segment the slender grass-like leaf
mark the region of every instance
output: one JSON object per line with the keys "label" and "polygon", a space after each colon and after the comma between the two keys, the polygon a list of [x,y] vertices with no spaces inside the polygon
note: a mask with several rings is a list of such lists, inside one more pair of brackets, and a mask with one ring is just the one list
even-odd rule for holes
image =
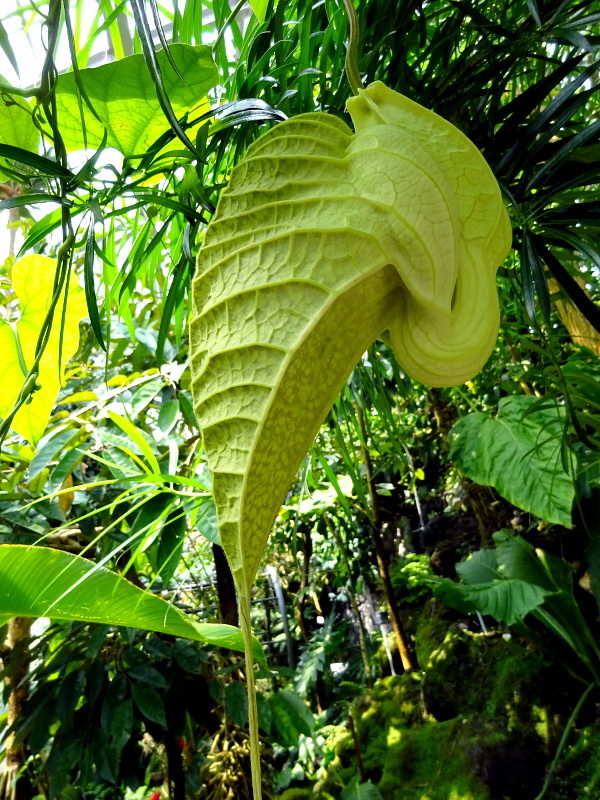
{"label": "slender grass-like leaf", "polygon": [[42,193],[31,193],[13,197],[0,201],[0,210],[6,210],[11,208],[24,207],[28,205],[36,205],[42,203],[46,203],[50,202],[65,206],[71,205],[70,201],[59,196]]}
{"label": "slender grass-like leaf", "polygon": [[540,240],[534,239],[535,244],[538,251],[550,271],[562,287],[572,301],[594,328],[600,333],[600,310],[593,301],[586,294],[575,280],[569,273],[559,260]]}
{"label": "slender grass-like leaf", "polygon": [[0,155],[15,161],[19,161],[32,167],[37,170],[42,175],[56,176],[63,178],[72,179],[76,176],[72,172],[62,165],[43,156],[6,144],[0,144]]}
{"label": "slender grass-like leaf", "polygon": [[99,314],[99,307],[96,294],[94,270],[94,243],[95,235],[93,222],[91,222],[88,229],[84,257],[84,288],[88,312],[92,329],[101,348],[106,352],[106,345],[104,341]]}
{"label": "slender grass-like leaf", "polygon": [[[156,89],[156,94],[161,108],[169,124],[176,135],[180,140],[193,154],[198,155],[193,144],[183,129],[174,113],[163,79],[161,68],[155,52],[151,33],[142,0],[130,0],[135,19],[137,32],[140,38],[145,61]],[[169,61],[172,57],[169,52]]]}
{"label": "slender grass-like leaf", "polygon": [[145,438],[138,430],[135,425],[128,420],[112,411],[109,411],[108,414],[111,420],[131,439],[144,455],[149,466],[154,474],[160,474],[160,467],[154,453]]}

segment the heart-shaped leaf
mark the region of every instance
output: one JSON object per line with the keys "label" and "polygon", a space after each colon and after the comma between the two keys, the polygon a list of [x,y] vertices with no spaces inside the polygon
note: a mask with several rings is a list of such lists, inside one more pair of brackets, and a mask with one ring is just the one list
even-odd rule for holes
{"label": "heart-shaped leaf", "polygon": [[205,238],[194,283],[194,307],[190,346],[195,406],[211,468],[222,542],[241,593],[248,593],[274,519],[304,455],[345,380],[365,349],[387,329],[400,364],[415,378],[439,386],[462,383],[480,370],[495,344],[499,315],[494,273],[510,247],[510,227],[495,178],[476,147],[449,122],[377,82],[347,102],[357,133],[333,116],[311,113],[283,122],[256,141],[233,172]]}
{"label": "heart-shaped leaf", "polygon": [[[288,120],[259,138],[234,170],[204,240],[194,281],[190,347],[195,413],[201,427],[213,484],[221,542],[229,560],[239,597],[240,623],[246,640],[250,641],[250,589],[273,522],[306,451],[348,376],[367,347],[387,330],[399,363],[415,378],[441,387],[464,382],[480,370],[494,346],[500,321],[494,274],[510,247],[510,227],[495,179],[478,150],[460,131],[438,116],[377,82],[347,102],[356,133],[334,116],[311,113]],[[261,796],[257,717],[251,653],[248,647],[248,687],[254,798]]]}

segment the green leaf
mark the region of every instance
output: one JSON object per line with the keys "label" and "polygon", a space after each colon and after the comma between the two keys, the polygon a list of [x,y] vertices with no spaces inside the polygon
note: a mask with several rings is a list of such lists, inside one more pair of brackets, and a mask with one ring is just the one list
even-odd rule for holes
{"label": "green leaf", "polygon": [[[75,620],[150,630],[243,651],[241,632],[232,626],[196,622],[157,596],[145,592],[104,567],[99,567],[87,559],[54,549],[19,545],[0,545],[0,624],[15,616],[36,617],[48,616],[55,619]],[[260,660],[265,661],[259,644],[255,641],[255,651]]]}
{"label": "green leaf", "polygon": [[132,699],[128,697],[121,701],[115,711],[112,722],[110,733],[112,744],[117,750],[121,750],[131,737],[133,724],[133,706]]}
{"label": "green leaf", "polygon": [[254,13],[260,22],[264,22],[267,8],[268,6],[268,0],[250,0],[250,5]]}
{"label": "green leaf", "polygon": [[191,645],[190,643],[182,640],[179,640],[173,643],[172,650],[172,655],[184,671],[192,673],[199,673],[206,660],[206,656],[204,652],[196,646]]}
{"label": "green leaf", "polygon": [[248,718],[248,700],[245,688],[239,681],[235,681],[227,685],[224,696],[226,712],[234,723],[242,728],[246,725]]}
{"label": "green leaf", "polygon": [[4,52],[10,63],[18,76],[19,74],[19,67],[12,47],[10,41],[10,37],[1,21],[0,22],[0,46]]}
{"label": "green leaf", "polygon": [[509,223],[495,179],[476,147],[447,121],[376,82],[347,102],[357,133],[333,116],[312,113],[284,121],[257,140],[234,170],[205,237],[194,279],[194,308],[190,331],[190,351],[195,407],[211,471],[222,542],[242,597],[249,591],[272,524],[292,480],[317,431],[353,367],[367,347],[388,328],[398,360],[412,377],[437,385],[458,384],[475,375],[488,358],[496,340],[499,315],[494,273],[510,247]]}
{"label": "green leaf", "polygon": [[161,697],[157,691],[149,685],[142,683],[135,683],[132,687],[132,696],[135,703],[144,716],[149,720],[158,724],[164,727],[167,725],[164,705]]}
{"label": "green leaf", "polygon": [[99,311],[99,303],[97,297],[95,288],[94,267],[94,226],[92,221],[88,229],[84,254],[84,287],[87,307],[91,325],[97,340],[101,348],[106,352],[106,348],[101,327]]}
{"label": "green leaf", "polygon": [[100,719],[102,729],[107,736],[109,736],[114,725],[114,719],[118,709],[124,699],[127,692],[127,680],[121,675],[117,675],[111,682],[104,695]]}
{"label": "green leaf", "polygon": [[29,470],[29,480],[31,480],[43,471],[43,470],[62,448],[68,444],[71,439],[78,434],[78,429],[66,428],[49,437],[44,437],[44,444],[40,446],[30,463]]}
{"label": "green leaf", "polygon": [[[12,408],[24,382],[25,375],[23,367],[28,369],[33,365],[38,339],[51,302],[55,282],[56,261],[41,255],[29,255],[17,262],[12,268],[12,282],[14,290],[20,301],[21,317],[16,326],[18,341],[10,324],[0,320],[0,351],[2,355],[0,374],[3,390],[0,399],[0,416],[6,417]],[[34,444],[39,440],[45,429],[62,382],[65,365],[77,350],[79,343],[79,322],[87,313],[84,294],[72,272],[68,284],[68,297],[64,313],[64,293],[55,310],[50,336],[40,362],[38,381],[40,387],[34,394],[30,402],[21,407],[11,424],[14,430]]]}
{"label": "green leaf", "polygon": [[359,784],[359,779],[358,777],[350,784],[344,788],[340,796],[340,800],[383,800],[382,796],[378,789],[370,780],[365,783]]}
{"label": "green leaf", "polygon": [[271,730],[272,722],[272,710],[267,698],[260,692],[257,696],[257,703],[258,721],[260,729],[266,734],[269,735]]}
{"label": "green leaf", "polygon": [[465,613],[471,614],[478,610],[481,614],[489,615],[501,622],[512,625],[521,620],[544,602],[548,592],[540,587],[521,580],[498,580],[485,585],[470,585],[458,584],[446,579],[440,579],[439,583],[434,586],[434,595],[446,603]]}
{"label": "green leaf", "polygon": [[197,530],[212,544],[222,545],[221,544],[217,523],[215,504],[212,498],[207,498],[200,506],[194,523]]}
{"label": "green leaf", "polygon": [[75,177],[74,173],[55,161],[28,151],[24,149],[4,144],[0,144],[0,155],[15,161],[19,161],[32,167],[43,175],[63,177],[69,179]]}
{"label": "green leaf", "polygon": [[469,414],[454,425],[451,434],[452,443],[450,455],[460,470],[478,484],[494,486],[500,495],[518,507],[547,521],[571,527],[571,511],[575,495],[574,478],[562,465],[561,454],[563,416],[555,407],[531,409],[540,402],[537,398],[526,396],[511,396],[500,400],[497,418],[493,419],[480,412]]}
{"label": "green leaf", "polygon": [[[99,67],[80,70],[80,78],[99,118],[97,120],[88,108],[83,109],[88,147],[98,147],[102,141],[105,128],[107,132],[107,146],[116,148],[126,156],[145,153],[149,145],[169,127],[156,95],[155,85],[147,69],[142,55],[133,55]],[[162,50],[156,54],[162,72],[163,82],[175,115],[180,117],[200,105],[206,93],[218,80],[217,70],[212,60],[210,47],[173,44],[169,49],[185,83],[174,72]],[[61,132],[68,150],[81,149],[85,146],[73,72],[59,75],[57,90],[57,106],[61,124]]]}
{"label": "green leaf", "polygon": [[130,679],[132,678],[155,688],[164,689],[168,686],[165,677],[156,669],[146,664],[140,664],[129,667],[126,669],[127,675]]}
{"label": "green leaf", "polygon": [[158,426],[164,434],[168,434],[175,424],[180,410],[180,405],[178,399],[173,399],[162,403],[159,413],[158,420]]}
{"label": "green leaf", "polygon": [[468,584],[478,584],[490,582],[498,578],[498,565],[496,551],[491,549],[484,549],[475,552],[465,561],[461,562],[456,568],[457,572],[463,581]]}
{"label": "green leaf", "polygon": [[154,474],[160,474],[160,467],[156,457],[150,446],[142,434],[132,422],[110,410],[108,414],[110,418],[131,440],[139,449],[145,457],[148,464]]}
{"label": "green leaf", "polygon": [[32,192],[13,197],[0,201],[0,211],[30,205],[49,202],[66,205],[70,205],[70,201],[62,199],[60,196],[43,193],[36,193]]}
{"label": "green leaf", "polygon": [[[39,130],[35,126],[32,120],[32,107],[25,99],[17,98],[14,103],[0,102],[0,143],[12,147],[18,148],[31,154],[37,154],[41,138]],[[8,155],[6,160],[11,167],[16,156]],[[0,173],[2,170],[0,161]]]}
{"label": "green leaf", "polygon": [[157,549],[157,555],[156,559],[157,571],[165,585],[170,582],[180,562],[182,552],[186,534],[186,516],[182,511],[181,507],[176,507],[167,518],[160,534]]}
{"label": "green leaf", "polygon": [[61,722],[67,723],[75,710],[82,692],[85,674],[82,670],[74,670],[62,679],[58,693],[56,707],[57,715]]}
{"label": "green leaf", "polygon": [[297,746],[300,734],[310,736],[314,727],[314,717],[304,702],[296,693],[289,691],[278,691],[269,698],[272,713],[273,735],[278,742],[287,747]]}

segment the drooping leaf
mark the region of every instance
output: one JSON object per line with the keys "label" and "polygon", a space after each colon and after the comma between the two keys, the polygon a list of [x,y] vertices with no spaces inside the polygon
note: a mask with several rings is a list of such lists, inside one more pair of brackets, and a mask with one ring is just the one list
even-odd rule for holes
{"label": "drooping leaf", "polygon": [[[398,360],[412,377],[442,387],[464,382],[479,371],[491,353],[498,333],[499,313],[494,273],[510,248],[510,228],[497,183],[480,153],[461,132],[445,120],[377,82],[347,102],[356,133],[333,115],[307,114],[288,120],[257,139],[234,170],[204,239],[194,280],[190,352],[195,409],[211,471],[220,535],[238,591],[241,630],[250,637],[250,589],[272,525],[286,492],[319,427],[360,355],[387,330]],[[260,796],[257,716],[251,654],[247,652],[253,793]]]}
{"label": "drooping leaf", "polygon": [[[85,558],[49,548],[14,545],[0,545],[0,625],[14,616],[37,617],[47,616],[56,619],[76,620],[151,630],[237,650],[244,650],[240,630],[228,625],[198,623],[159,597],[145,592],[104,567],[99,567]],[[262,659],[260,646],[255,642],[256,655]]]}
{"label": "drooping leaf", "polygon": [[471,413],[459,420],[452,429],[451,457],[462,472],[477,483],[494,487],[500,495],[518,507],[547,521],[571,527],[571,511],[575,494],[573,475],[565,470],[560,454],[563,420],[557,409],[552,406],[531,411],[532,404],[539,403],[538,398],[527,396],[511,396],[500,400],[497,418],[491,418],[481,412]]}
{"label": "drooping leaf", "polygon": [[314,727],[314,717],[305,703],[295,692],[287,691],[277,691],[269,699],[272,715],[272,723],[274,727],[274,736],[277,741],[287,747],[297,746],[300,734],[310,736]]}
{"label": "drooping leaf", "polygon": [[[94,68],[80,70],[80,78],[97,115],[98,120],[87,107],[83,109],[88,147],[96,147],[101,143],[106,127],[108,147],[114,147],[127,156],[135,154],[143,155],[150,144],[168,128],[168,123],[161,109],[154,83],[145,65],[143,56],[138,54]],[[185,82],[175,73],[163,51],[156,54],[162,72],[163,82],[174,112],[178,118],[200,105],[206,93],[218,80],[217,70],[212,60],[209,47],[174,44],[170,47],[171,54]],[[62,135],[68,150],[76,150],[85,147],[73,73],[59,75],[57,90],[57,103]]]}
{"label": "drooping leaf", "polygon": [[[42,255],[29,255],[17,262],[12,268],[12,284],[20,303],[21,317],[16,326],[16,333],[6,321],[0,321],[0,345],[2,356],[0,363],[0,378],[3,389],[0,399],[0,416],[6,417],[12,408],[24,382],[26,372],[33,364],[39,335],[51,302],[54,286],[56,261]],[[37,381],[40,387],[33,395],[32,400],[21,407],[11,424],[13,429],[34,444],[43,434],[61,384],[65,365],[77,350],[79,343],[79,322],[87,313],[84,294],[75,275],[71,274],[68,283],[68,296],[65,308],[64,292],[56,307],[50,335],[39,366],[39,375]]]}
{"label": "drooping leaf", "polygon": [[471,614],[478,610],[481,614],[493,616],[496,620],[512,625],[521,620],[544,602],[547,592],[540,587],[520,580],[499,580],[483,585],[471,585],[457,584],[447,579],[434,588],[434,593],[439,599],[465,613]]}
{"label": "drooping leaf", "polygon": [[238,583],[245,591],[252,581],[273,520],[298,467],[329,408],[363,351],[388,328],[399,363],[414,377],[440,386],[463,382],[478,371],[487,359],[498,333],[498,305],[494,275],[510,244],[508,220],[495,179],[478,151],[454,126],[377,82],[347,103],[356,127],[355,135],[339,119],[323,114],[308,114],[286,121],[258,139],[234,171],[206,235],[195,279],[190,348],[195,406],[211,470],[222,541]]}

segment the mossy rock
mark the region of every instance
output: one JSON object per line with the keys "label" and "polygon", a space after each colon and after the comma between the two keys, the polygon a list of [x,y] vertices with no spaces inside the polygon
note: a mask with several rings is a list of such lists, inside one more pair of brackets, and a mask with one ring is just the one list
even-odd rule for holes
{"label": "mossy rock", "polygon": [[436,598],[430,598],[425,603],[418,617],[415,629],[414,638],[415,651],[419,665],[425,668],[433,652],[441,646],[455,618],[452,612]]}
{"label": "mossy rock", "polygon": [[581,730],[577,735],[573,734],[573,743],[567,750],[560,762],[545,800],[582,800],[586,798],[596,800],[600,795],[600,727],[596,724]]}
{"label": "mossy rock", "polygon": [[[468,719],[461,717],[440,721],[423,718],[421,692],[424,678],[419,674],[388,678],[378,681],[368,693],[354,702],[351,709],[366,777],[376,784],[384,800],[500,800],[507,798],[534,797],[541,787],[546,760],[543,740],[534,729],[530,734],[510,729],[504,717],[495,720],[482,718]],[[345,738],[327,777],[319,786],[337,797],[356,773],[356,754],[352,739]]]}
{"label": "mossy rock", "polygon": [[382,734],[387,726],[406,728],[421,721],[421,687],[422,681],[419,673],[397,676],[390,676],[377,681],[372,689],[366,694],[356,699],[352,705],[352,714],[354,718],[360,718],[360,725],[368,737],[375,738]]}
{"label": "mossy rock", "polygon": [[428,723],[405,730],[391,727],[386,731],[386,747],[378,753],[372,748],[367,749],[365,759],[373,768],[378,757],[380,774],[377,786],[384,800],[395,800],[401,796],[404,800],[489,800],[489,793],[477,776],[473,774],[465,746],[467,741],[462,720],[452,720],[442,723]]}
{"label": "mossy rock", "polygon": [[440,646],[432,651],[425,667],[423,683],[423,699],[427,712],[440,722],[457,716],[480,717],[504,721],[508,730],[533,730],[538,720],[534,707],[540,705],[540,672],[545,665],[545,658],[540,652],[512,639],[506,640],[498,634],[475,634],[455,626],[449,630]]}

